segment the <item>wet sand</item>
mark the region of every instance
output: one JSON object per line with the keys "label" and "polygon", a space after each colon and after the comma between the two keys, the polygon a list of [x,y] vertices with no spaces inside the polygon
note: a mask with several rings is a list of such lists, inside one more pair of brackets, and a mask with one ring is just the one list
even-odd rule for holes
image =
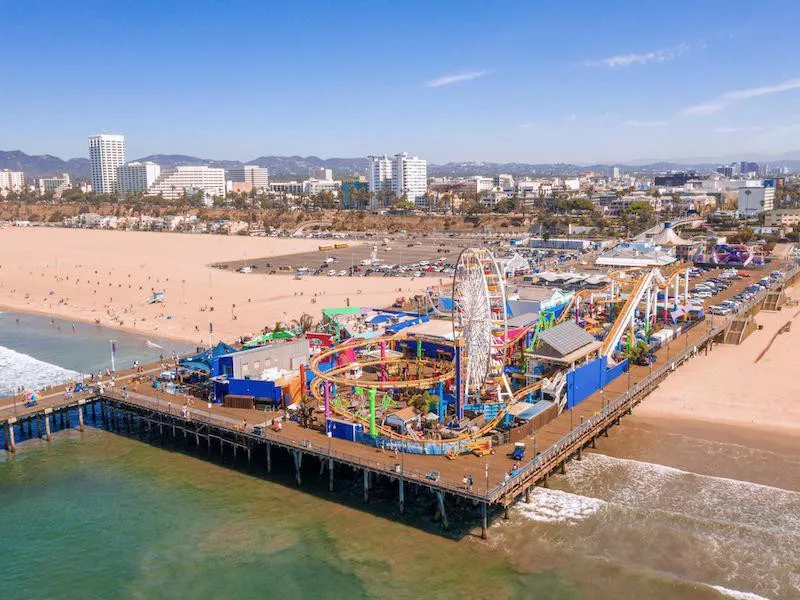
{"label": "wet sand", "polygon": [[[65,229],[57,228],[2,228],[0,238],[0,305],[11,309],[45,314],[205,345],[209,340],[209,323],[213,323],[213,340],[232,340],[279,322],[289,322],[307,312],[318,321],[323,308],[351,305],[374,307],[389,306],[397,296],[406,296],[436,283],[433,278],[412,280],[404,278],[316,277],[295,280],[292,275],[243,274],[209,267],[213,263],[314,251],[320,244],[320,240]],[[154,290],[167,292],[163,303],[145,304]]]}

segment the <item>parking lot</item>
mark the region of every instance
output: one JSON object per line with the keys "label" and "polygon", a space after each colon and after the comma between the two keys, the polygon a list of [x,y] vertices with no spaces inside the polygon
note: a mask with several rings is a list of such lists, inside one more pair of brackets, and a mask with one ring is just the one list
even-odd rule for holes
{"label": "parking lot", "polygon": [[702,306],[707,313],[717,315],[727,315],[737,311],[760,291],[781,278],[783,274],[779,271],[760,271],[738,270],[734,268],[724,269],[707,269],[693,268],[690,272],[691,281],[690,294],[690,300],[693,304]]}
{"label": "parking lot", "polygon": [[454,266],[462,249],[475,244],[475,240],[467,241],[455,239],[420,240],[389,239],[384,242],[349,244],[343,241],[320,240],[320,250],[288,255],[216,263],[211,266],[248,273],[286,274],[300,276],[423,276],[434,273],[443,273]]}

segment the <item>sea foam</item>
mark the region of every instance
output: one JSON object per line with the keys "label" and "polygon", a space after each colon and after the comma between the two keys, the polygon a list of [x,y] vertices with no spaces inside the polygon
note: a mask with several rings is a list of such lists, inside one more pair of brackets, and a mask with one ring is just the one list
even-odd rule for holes
{"label": "sea foam", "polygon": [[36,390],[48,385],[56,385],[78,377],[79,373],[37,359],[33,357],[2,346],[0,346],[0,396],[13,395],[19,386],[23,386],[28,390]]}
{"label": "sea foam", "polygon": [[710,587],[714,589],[724,596],[738,600],[769,600],[768,598],[754,593],[735,590],[716,585],[711,585]]}
{"label": "sea foam", "polygon": [[531,501],[527,503],[523,502],[518,503],[517,510],[528,519],[540,522],[555,523],[564,523],[571,524],[588,518],[595,514],[605,502],[595,498],[591,498],[552,489],[537,487],[531,490]]}

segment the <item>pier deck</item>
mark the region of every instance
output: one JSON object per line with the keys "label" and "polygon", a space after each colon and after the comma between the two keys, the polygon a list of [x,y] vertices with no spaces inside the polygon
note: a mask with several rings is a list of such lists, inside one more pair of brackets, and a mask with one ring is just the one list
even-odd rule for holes
{"label": "pier deck", "polygon": [[[403,454],[329,437],[317,429],[302,428],[290,420],[279,433],[265,428],[257,436],[252,428],[281,413],[194,404],[184,418],[180,410],[188,398],[161,393],[149,386],[139,390],[121,390],[135,375],[130,371],[118,374],[116,389],[78,394],[67,400],[61,389],[44,394],[36,406],[26,408],[20,400],[0,404],[0,417],[7,448],[14,450],[14,426],[22,430],[27,421],[30,434],[31,422],[46,423],[48,437],[52,415],[77,410],[82,427],[86,406],[98,407],[113,422],[115,415],[134,415],[142,424],[196,441],[198,448],[203,440],[210,451],[211,443],[245,452],[250,459],[269,461],[272,447],[287,450],[293,457],[298,485],[301,485],[301,466],[304,455],[320,460],[320,474],[327,467],[332,489],[335,464],[364,471],[364,498],[368,500],[371,474],[383,475],[397,482],[402,512],[404,483],[428,488],[436,494],[445,527],[444,495],[462,497],[481,505],[483,534],[487,526],[487,506],[506,508],[536,485],[546,485],[549,474],[565,471],[567,461],[574,457],[579,459],[584,448],[591,446],[648,394],[673,370],[700,351],[708,351],[736,316],[711,317],[686,331],[656,352],[657,361],[651,366],[632,366],[628,374],[623,375],[542,427],[526,440],[528,450],[525,461],[510,473],[516,464],[509,456],[512,444],[497,446],[494,454],[483,457],[465,455],[452,459],[442,456]],[[725,291],[717,300],[732,296],[749,282],[744,279]],[[746,307],[745,311],[758,311],[763,296]],[[463,478],[471,474],[474,483],[470,490],[463,485]],[[145,367],[146,375],[160,371],[156,364]],[[439,477],[435,481],[426,475],[438,471]]]}

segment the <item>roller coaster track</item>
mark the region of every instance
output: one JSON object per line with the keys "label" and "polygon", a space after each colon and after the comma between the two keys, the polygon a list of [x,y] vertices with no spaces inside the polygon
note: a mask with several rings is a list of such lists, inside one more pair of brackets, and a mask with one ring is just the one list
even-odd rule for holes
{"label": "roller coaster track", "polygon": [[645,292],[649,290],[654,279],[665,281],[662,275],[658,269],[652,269],[636,282],[612,327],[605,339],[601,348],[601,353],[606,356],[612,354],[620,340],[625,329],[632,319],[637,306],[644,296]]}

